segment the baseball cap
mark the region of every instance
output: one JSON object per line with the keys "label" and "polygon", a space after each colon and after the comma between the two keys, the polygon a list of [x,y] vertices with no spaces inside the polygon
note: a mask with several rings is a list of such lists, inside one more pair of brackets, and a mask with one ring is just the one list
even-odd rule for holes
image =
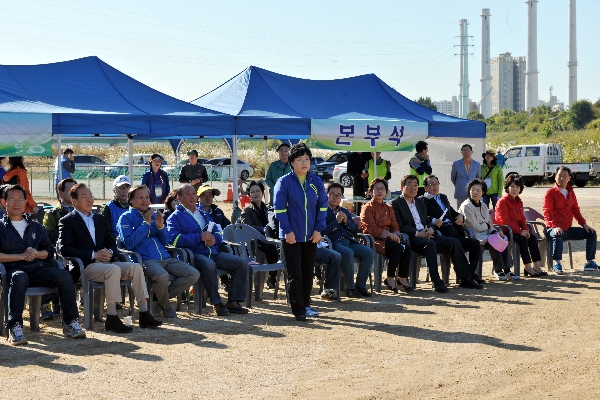
{"label": "baseball cap", "polygon": [[198,151],[194,149],[187,152],[187,154],[188,156],[194,154],[196,156],[198,156]]}
{"label": "baseball cap", "polygon": [[161,154],[155,153],[151,155],[150,160],[150,161],[154,161],[157,157],[158,158],[162,161],[160,162],[164,161],[164,160],[163,156],[159,155]]}
{"label": "baseball cap", "polygon": [[211,191],[213,192],[213,196],[215,196],[215,197],[220,195],[220,190],[219,190],[208,185],[204,185],[200,187],[199,188],[196,195],[201,196],[204,192]]}
{"label": "baseball cap", "polygon": [[128,177],[124,175],[119,175],[115,180],[113,184],[113,188],[116,188],[121,186],[125,184],[132,186],[131,182]]}
{"label": "baseball cap", "polygon": [[276,149],[276,151],[279,151],[280,148],[284,146],[289,148],[288,149],[291,147],[290,146],[290,145],[286,143],[281,143]]}

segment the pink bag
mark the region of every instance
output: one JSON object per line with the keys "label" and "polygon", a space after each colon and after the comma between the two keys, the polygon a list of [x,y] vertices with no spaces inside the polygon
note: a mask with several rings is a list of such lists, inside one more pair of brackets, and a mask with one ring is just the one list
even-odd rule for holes
{"label": "pink bag", "polygon": [[490,245],[497,251],[501,253],[507,248],[508,244],[508,240],[507,237],[503,238],[497,233],[490,235],[487,240]]}

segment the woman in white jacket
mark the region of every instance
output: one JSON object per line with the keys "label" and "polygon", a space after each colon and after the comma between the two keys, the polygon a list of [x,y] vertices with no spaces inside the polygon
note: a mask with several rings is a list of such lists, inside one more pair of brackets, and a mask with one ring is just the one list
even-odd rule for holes
{"label": "woman in white jacket", "polygon": [[461,205],[459,211],[464,217],[464,224],[472,236],[480,241],[486,248],[489,252],[493,262],[494,268],[494,276],[499,280],[518,280],[519,277],[510,271],[513,261],[508,247],[501,253],[496,250],[489,244],[487,240],[490,235],[497,233],[504,239],[504,233],[500,230],[496,230],[491,220],[488,207],[481,201],[487,190],[487,185],[481,179],[472,179],[467,186],[467,193],[468,197]]}

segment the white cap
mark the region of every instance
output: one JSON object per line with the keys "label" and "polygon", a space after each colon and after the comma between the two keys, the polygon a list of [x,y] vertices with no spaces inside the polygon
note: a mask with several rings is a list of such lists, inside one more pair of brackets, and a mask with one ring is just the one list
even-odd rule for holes
{"label": "white cap", "polygon": [[131,182],[128,177],[124,175],[119,175],[115,180],[113,184],[113,188],[116,188],[121,186],[125,184],[132,186]]}

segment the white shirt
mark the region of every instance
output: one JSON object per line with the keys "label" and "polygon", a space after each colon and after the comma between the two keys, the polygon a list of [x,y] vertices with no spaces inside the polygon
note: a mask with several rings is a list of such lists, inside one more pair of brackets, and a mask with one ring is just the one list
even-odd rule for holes
{"label": "white shirt", "polygon": [[76,209],[77,212],[82,218],[87,227],[93,241],[96,246],[95,229],[95,225],[93,219],[93,212],[90,212],[90,215],[88,216],[77,210]]}
{"label": "white shirt", "polygon": [[566,188],[564,189],[559,188],[560,192],[562,193],[565,198],[567,198],[568,192],[568,190]]}
{"label": "white shirt", "polygon": [[424,227],[421,222],[419,214],[415,203],[413,199],[413,202],[407,202],[412,215],[414,220],[417,231],[420,231],[424,229]]}
{"label": "white shirt", "polygon": [[19,220],[21,221],[11,221],[12,224],[22,238],[24,238],[24,234],[26,229],[28,225],[27,221],[24,219]]}

